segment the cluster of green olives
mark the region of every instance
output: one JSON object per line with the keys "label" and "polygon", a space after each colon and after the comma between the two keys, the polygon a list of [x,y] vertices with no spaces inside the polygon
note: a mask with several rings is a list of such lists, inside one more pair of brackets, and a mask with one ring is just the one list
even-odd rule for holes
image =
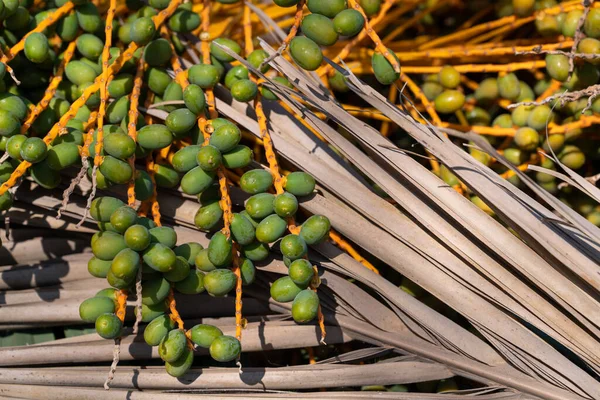
{"label": "cluster of green olives", "polygon": [[[304,16],[300,25],[300,30],[304,36],[294,36],[289,45],[290,53],[295,63],[302,68],[308,71],[313,71],[320,67],[323,61],[323,54],[320,46],[333,46],[340,37],[350,38],[355,36],[361,32],[365,25],[365,18],[361,12],[352,8],[348,8],[347,0],[307,0],[306,4],[310,14]],[[372,66],[375,76],[380,83],[388,85],[396,81],[400,76],[381,53],[375,52],[372,58]],[[381,0],[358,0],[367,18],[379,12],[381,5]],[[334,73],[332,77],[332,88],[339,91],[346,91],[342,76]],[[278,6],[285,7],[296,6],[300,0],[273,0]],[[394,52],[389,52],[395,57]]]}
{"label": "cluster of green olives", "polygon": [[[515,73],[509,73],[495,77],[484,78],[473,93],[465,95],[459,88],[461,75],[451,66],[444,66],[438,74],[426,76],[421,87],[425,96],[434,103],[436,111],[452,120],[452,114],[458,111],[464,111],[465,120],[472,126],[486,126],[502,128],[517,128],[512,146],[504,150],[505,157],[516,165],[520,165],[530,159],[530,155],[540,147],[547,152],[553,151],[563,164],[573,169],[580,169],[585,163],[586,155],[574,144],[581,135],[582,129],[570,129],[564,134],[552,134],[546,139],[545,131],[548,123],[565,124],[576,121],[583,116],[600,111],[600,101],[593,101],[591,110],[582,115],[581,111],[587,106],[587,98],[561,105],[559,101],[554,104],[545,104],[534,106],[520,105],[510,110],[506,111],[497,105],[498,101],[504,99],[514,103],[533,101],[550,86],[550,77],[536,83],[533,88],[524,81],[519,79]],[[487,165],[490,161],[490,157],[472,148],[471,152],[480,161]],[[550,179],[550,175],[541,173],[539,183],[547,183],[544,179]],[[552,160],[546,160],[544,167],[553,168]],[[487,135],[488,140],[494,144],[499,140]],[[467,108],[464,105],[469,101],[475,106]],[[565,88],[560,88],[556,93],[562,93]]]}
{"label": "cluster of green olives", "polygon": [[[106,289],[92,299],[85,300],[80,307],[81,318],[87,322],[94,322],[99,335],[109,340],[120,336],[122,323],[114,313],[114,298],[109,302],[105,299],[115,295],[115,289],[128,290],[134,287],[140,268],[142,272],[142,322],[149,322],[144,332],[144,338],[150,346],[159,346],[159,355],[165,361],[167,372],[174,376],[180,376],[190,368],[193,360],[193,352],[189,347],[185,332],[177,328],[169,315],[168,296],[172,289],[180,293],[191,295],[206,292],[213,296],[224,296],[234,288],[236,281],[236,275],[229,269],[216,269],[208,260],[208,250],[198,243],[193,242],[177,245],[177,235],[173,228],[158,226],[150,219],[138,216],[135,210],[114,197],[99,197],[92,202],[90,213],[97,222],[100,229],[91,240],[93,256],[88,263],[88,271],[95,277],[106,278],[112,289]],[[212,357],[218,361],[224,362],[236,359],[242,349],[237,338],[224,335],[218,328],[208,325],[198,325],[191,329],[191,341],[199,346],[208,348]],[[244,260],[241,265],[243,284],[253,283],[256,269],[251,262]]]}
{"label": "cluster of green olives", "polygon": [[94,297],[84,300],[79,307],[79,314],[81,319],[86,322],[95,324],[96,332],[102,337],[108,339],[113,339],[120,336],[124,324],[116,314],[118,290],[111,288],[107,288],[99,291]]}
{"label": "cluster of green olives", "polygon": [[[535,23],[536,31],[542,36],[550,36],[563,35],[572,39],[575,35],[579,21],[583,14],[583,10],[579,9],[575,9],[568,12],[561,12],[556,14],[540,13],[536,16]],[[515,14],[520,17],[525,17],[530,15],[537,11],[559,6],[561,4],[555,0],[502,0],[496,4],[497,17],[503,17]],[[583,27],[583,31],[588,38],[600,38],[600,10],[591,8],[585,20]]]}
{"label": "cluster of green olives", "polygon": [[[508,73],[484,77],[479,81],[476,89],[469,94],[461,84],[461,74],[451,66],[444,66],[438,74],[425,76],[421,85],[421,89],[428,100],[433,102],[435,109],[445,120],[457,124],[461,123],[456,113],[463,113],[464,119],[471,126],[483,126],[495,128],[510,128],[516,130],[512,142],[507,147],[502,149],[503,156],[511,163],[516,166],[534,162],[545,168],[556,170],[558,166],[550,159],[536,154],[540,148],[546,153],[554,153],[563,165],[575,170],[581,170],[589,161],[598,158],[593,144],[582,135],[591,128],[570,128],[564,132],[546,135],[547,124],[565,125],[577,121],[585,116],[600,113],[600,100],[594,100],[590,109],[583,112],[588,104],[588,97],[563,104],[558,100],[551,103],[538,105],[521,105],[507,110],[499,105],[501,101],[513,103],[531,102],[547,90],[554,78],[564,83],[554,94],[559,95],[567,89],[575,90],[595,84],[600,78],[600,73],[597,67],[591,63],[585,62],[576,65],[572,81],[566,82],[568,74],[568,59],[562,56],[548,55],[547,75],[544,79],[536,81],[532,86],[518,77],[516,73]],[[571,195],[567,195],[559,190],[559,182],[554,176],[541,172],[531,172],[532,176],[539,185],[569,202]],[[494,162],[488,154],[470,146],[469,151],[474,158],[501,174],[508,170],[500,164]],[[442,165],[439,172],[440,177],[452,187],[460,184],[458,178]],[[503,136],[481,135],[494,146],[499,146],[503,141]],[[471,195],[471,200],[485,211],[493,215],[492,210],[475,195]],[[508,174],[507,179],[516,186],[520,185],[520,178],[514,174]],[[591,216],[591,221],[597,224],[600,219]],[[557,72],[560,66],[560,76]]]}
{"label": "cluster of green olives", "polygon": [[[199,194],[201,206],[195,217],[195,226],[204,231],[217,231],[212,237],[207,250],[203,255],[202,261],[196,260],[197,267],[204,271],[227,271],[233,261],[232,254],[234,243],[239,246],[242,257],[239,261],[243,282],[247,281],[248,267],[267,258],[272,245],[277,243],[285,263],[289,268],[289,277],[281,278],[272,285],[271,294],[274,300],[281,302],[294,301],[292,315],[297,322],[308,322],[316,318],[319,302],[318,296],[309,287],[314,275],[313,266],[306,258],[309,245],[316,244],[328,238],[330,223],[326,217],[318,215],[311,216],[302,224],[299,234],[286,234],[288,227],[288,219],[294,217],[298,209],[297,196],[305,196],[314,192],[315,182],[311,176],[303,172],[294,172],[288,175],[285,184],[285,192],[275,195],[268,192],[273,184],[273,178],[270,172],[260,169],[255,169],[245,172],[240,179],[240,186],[242,190],[251,195],[246,202],[245,209],[238,213],[233,213],[230,226],[231,234],[229,238],[219,230],[223,225],[223,211],[220,207],[219,201],[220,197],[218,187],[212,186]],[[233,279],[231,286],[223,287],[224,293],[230,292],[235,283]]]}

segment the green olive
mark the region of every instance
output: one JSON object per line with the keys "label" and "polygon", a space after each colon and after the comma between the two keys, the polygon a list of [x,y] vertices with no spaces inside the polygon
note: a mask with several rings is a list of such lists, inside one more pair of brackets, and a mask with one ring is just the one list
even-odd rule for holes
{"label": "green olive", "polygon": [[539,131],[545,129],[546,126],[553,121],[553,114],[550,106],[546,105],[541,105],[533,108],[531,112],[528,117],[527,123],[529,127]]}
{"label": "green olive", "polygon": [[320,14],[329,18],[333,18],[339,13],[346,9],[347,5],[346,0],[307,0],[307,6],[310,11],[315,14]]}
{"label": "green olive", "polygon": [[171,47],[166,39],[160,38],[152,41],[145,46],[143,53],[143,59],[149,66],[154,67],[160,67],[166,65],[171,58],[172,54]]}
{"label": "green olive", "polygon": [[200,145],[190,145],[182,148],[175,153],[172,159],[172,165],[175,170],[179,172],[187,172],[192,169],[198,165],[196,158],[199,151],[201,147]]}
{"label": "green olive", "polygon": [[[256,49],[249,54],[246,58],[250,65],[257,69],[259,68],[264,61],[268,58],[268,54],[265,50],[261,49]],[[268,64],[260,69],[262,73],[266,73],[270,68]]]}
{"label": "green olive", "polygon": [[68,79],[73,83],[77,85],[81,85],[85,83],[92,82],[94,81],[98,74],[91,66],[81,61],[74,60],[67,64],[65,69],[65,73]]}
{"label": "green olive", "polygon": [[261,242],[266,243],[270,243],[274,242],[280,238],[285,232],[287,228],[287,222],[276,214],[272,214],[267,217],[261,221],[256,229],[256,239]]}
{"label": "green olive", "polygon": [[600,73],[597,67],[587,62],[581,64],[576,66],[574,70],[570,80],[563,85],[570,90],[582,90],[588,87],[597,83],[600,78]]}
{"label": "green olive", "polygon": [[217,338],[223,335],[223,332],[218,328],[212,325],[204,324],[198,324],[190,329],[191,336],[191,340],[197,345],[204,348],[209,348],[213,341]]}
{"label": "green olive", "polygon": [[333,21],[334,28],[337,33],[343,36],[351,37],[356,35],[363,29],[365,21],[363,15],[359,11],[352,9],[347,9],[342,11],[336,15]]}
{"label": "green olive", "polygon": [[21,127],[20,123],[15,116],[8,111],[0,109],[0,136],[9,137],[18,134]]}
{"label": "green olive", "polygon": [[307,242],[301,236],[293,234],[289,234],[282,239],[280,243],[280,249],[283,255],[287,258],[293,261],[306,255],[307,253]]}
{"label": "green olive", "polygon": [[222,154],[222,162],[225,167],[229,169],[244,168],[248,166],[252,162],[254,154],[250,148],[246,146],[242,145],[237,145],[226,153]]}
{"label": "green olive", "polygon": [[185,347],[180,357],[176,360],[172,362],[165,362],[165,370],[170,376],[178,378],[184,375],[191,367],[193,363],[194,359],[194,354],[193,350],[188,347]]}
{"label": "green olive", "polygon": [[204,276],[204,286],[206,290],[211,296],[220,297],[224,296],[232,290],[233,290],[235,286],[237,281],[237,277],[231,270],[227,269],[216,269],[209,272]]}
{"label": "green olive", "polygon": [[596,38],[600,38],[600,10],[593,8],[589,10],[589,12],[584,22],[583,30],[588,37]]}
{"label": "green olive", "polygon": [[133,250],[138,251],[144,251],[149,245],[151,241],[150,233],[148,229],[141,225],[138,224],[131,226],[125,231],[124,236],[125,242],[127,246]]}
{"label": "green olive", "polygon": [[114,275],[110,269],[106,277],[107,281],[113,288],[120,289],[127,289],[132,286],[132,285],[135,281],[135,279],[131,280],[132,279],[125,279],[119,278]]}
{"label": "green olive", "polygon": [[336,43],[338,39],[338,34],[331,19],[319,14],[309,14],[302,19],[301,28],[303,33],[317,44],[325,46],[330,46]]}
{"label": "green olive", "polygon": [[212,264],[216,266],[224,266],[231,259],[232,247],[232,243],[231,239],[226,237],[222,232],[216,232],[211,239],[209,244],[208,251],[208,257]]}
{"label": "green olive", "polygon": [[111,260],[122,250],[126,248],[126,245],[123,236],[112,232],[103,232],[92,245],[92,251],[97,258],[101,260],[107,261]]}
{"label": "green olive", "polygon": [[334,71],[333,74],[328,76],[328,82],[331,89],[337,92],[344,93],[349,92],[350,89],[348,85],[345,77],[338,71]]}
{"label": "green olive", "polygon": [[165,273],[170,271],[173,267],[176,261],[176,257],[173,251],[168,247],[161,243],[152,243],[144,250],[143,257],[144,262],[152,268],[157,271]]}
{"label": "green olive", "polygon": [[512,164],[517,166],[523,164],[528,158],[528,157],[527,153],[526,153],[520,149],[516,148],[508,148],[504,150],[504,157]]}
{"label": "green olive", "polygon": [[208,248],[207,250],[206,248],[199,251],[195,258],[194,263],[197,269],[201,271],[208,272],[212,271],[212,270],[216,269],[215,265],[209,260],[208,255]]}
{"label": "green olive", "polygon": [[486,104],[490,103],[498,98],[499,94],[498,87],[498,83],[496,78],[487,78],[482,80],[477,88],[474,93],[474,96],[478,103]]}
{"label": "green olive", "polygon": [[142,322],[150,322],[156,318],[160,316],[164,315],[167,310],[167,305],[163,302],[156,305],[148,305],[142,304]]}
{"label": "green olive", "polygon": [[232,124],[227,124],[217,127],[216,127],[209,140],[209,144],[215,147],[223,153],[225,153],[233,149],[238,144],[241,139],[241,133],[240,129],[236,126]]}
{"label": "green olive", "polygon": [[244,286],[252,284],[255,280],[256,274],[256,269],[253,262],[248,259],[242,258],[239,260],[240,264],[239,266],[242,282]]}
{"label": "green olive", "polygon": [[122,201],[116,198],[106,196],[108,197],[96,197],[92,202],[90,209],[90,213],[92,217],[97,221],[102,222],[109,222],[112,214],[119,208],[125,205]]}
{"label": "green olive", "polygon": [[519,97],[521,87],[520,87],[518,79],[514,73],[510,73],[503,76],[499,77],[497,81],[498,85],[498,92],[501,97],[511,100],[515,100]]}
{"label": "green olive", "polygon": [[284,192],[284,193],[277,195],[273,201],[273,208],[277,215],[283,218],[291,217],[295,215],[298,209],[298,201],[296,197],[292,194],[288,192]]}
{"label": "green olive", "polygon": [[309,71],[314,71],[320,66],[323,60],[323,55],[317,43],[307,37],[297,36],[290,42],[290,53],[294,61],[302,68]]}
{"label": "green olive", "polygon": [[516,15],[520,17],[524,17],[529,15],[534,11],[535,1],[536,0],[512,0],[513,9]]}
{"label": "green olive", "polygon": [[515,134],[514,140],[518,147],[522,149],[527,151],[531,151],[535,150],[538,146],[540,141],[540,137],[539,133],[535,130],[528,127],[524,127],[517,130]]}
{"label": "green olive", "polygon": [[172,80],[167,71],[163,68],[152,67],[147,70],[145,74],[145,79],[151,91],[160,96],[163,94],[169,84]]}
{"label": "green olive", "polygon": [[[399,72],[395,71],[392,65],[384,56],[384,55],[378,52],[375,52],[372,57],[371,63],[374,74],[378,82],[384,85],[389,85],[393,83],[398,80],[400,76]],[[386,50],[394,57],[396,61],[400,64],[399,60],[394,52],[389,49]]]}
{"label": "green olive", "polygon": [[305,289],[298,294],[295,298],[292,305],[292,316],[294,320],[299,323],[304,323],[312,321],[317,315],[319,307],[319,299],[317,294],[313,290],[309,289]]}
{"label": "green olive", "polygon": [[268,244],[256,241],[250,244],[242,246],[242,253],[244,257],[249,259],[253,261],[262,261],[266,259],[269,255],[269,248]]}
{"label": "green olive", "polygon": [[556,153],[558,153],[562,148],[565,142],[565,135],[559,134],[555,134],[553,135],[549,135],[547,139],[544,142],[542,146],[545,152],[550,152],[551,150]]}
{"label": "green olive", "polygon": [[81,319],[86,322],[95,322],[98,317],[103,314],[108,313],[113,313],[115,309],[115,302],[109,298],[105,297],[94,297],[83,301],[79,307],[79,314]]}
{"label": "green olive", "polygon": [[161,341],[158,347],[158,353],[162,360],[170,363],[174,362],[182,355],[184,351],[187,346],[187,339],[185,334],[182,330],[178,329],[174,329],[169,332]]}
{"label": "green olive", "polygon": [[158,277],[159,278],[154,278],[144,281],[142,288],[142,303],[148,305],[155,305],[159,303],[164,301],[167,297],[169,293],[171,287],[168,281],[164,278]]}
{"label": "green olive", "polygon": [[[536,172],[535,177],[536,181],[539,183],[548,183],[553,181],[556,179],[553,175],[547,174],[543,172]],[[544,158],[540,164],[541,167],[553,170],[556,170],[555,164],[553,161],[548,158]]]}
{"label": "green olive", "polygon": [[122,321],[114,314],[110,313],[100,315],[95,322],[95,327],[96,331],[102,338],[107,339],[112,339],[116,338],[120,336],[123,325]]}
{"label": "green olive", "polygon": [[253,225],[247,218],[240,214],[234,213],[231,222],[231,232],[236,242],[242,245],[244,245],[252,243],[256,237],[255,234],[255,229]]}
{"label": "green olive", "polygon": [[312,265],[308,260],[304,259],[297,259],[292,262],[289,268],[289,276],[292,281],[299,287],[304,288],[308,287],[314,275],[314,271]]}
{"label": "green olive", "polygon": [[37,184],[46,189],[53,189],[59,186],[61,180],[61,176],[58,171],[52,170],[48,165],[45,160],[35,164],[30,168],[30,172],[31,176]]}
{"label": "green olive", "polygon": [[77,18],[80,28],[86,32],[94,33],[98,31],[102,24],[102,20],[100,16],[99,12],[97,8],[94,4],[90,3],[83,3],[85,4],[78,5],[76,9],[76,14]]}
{"label": "green olive", "polygon": [[[17,160],[22,160],[20,153],[21,147],[23,143],[27,140],[27,136],[18,134],[10,137],[6,143],[6,151],[12,159]],[[1,109],[0,112],[1,115]]]}
{"label": "green olive", "polygon": [[108,92],[111,97],[117,99],[127,95],[131,93],[133,89],[134,83],[134,76],[130,74],[126,73],[122,73],[115,76],[110,82],[108,86]]}
{"label": "green olive", "polygon": [[149,149],[160,149],[170,145],[173,139],[173,136],[171,132],[165,125],[159,124],[154,124],[145,126],[138,131],[138,143],[143,147]]}
{"label": "green olive", "polygon": [[204,284],[204,274],[201,270],[191,269],[190,270],[186,278],[180,281],[176,282],[174,286],[177,291],[184,294],[198,294],[204,292],[205,289]]}
{"label": "green olive", "polygon": [[183,94],[183,99],[187,108],[193,113],[197,115],[201,114],[204,110],[206,105],[206,101],[204,93],[201,87],[197,85],[191,84],[184,89]]}
{"label": "green olive", "polygon": [[[273,178],[270,172],[263,170],[259,169],[256,169],[245,172],[240,179],[240,185],[241,189],[247,193],[252,194],[262,193],[267,191],[273,184]],[[286,188],[286,190],[290,190]]]}
{"label": "green olive", "polygon": [[222,226],[223,222],[223,212],[220,205],[219,201],[215,200],[215,201],[205,204],[197,210],[194,219],[194,223],[197,228],[203,231],[213,231],[218,229]]}
{"label": "green olive", "polygon": [[111,156],[105,156],[99,169],[102,174],[109,180],[114,183],[120,184],[124,184],[130,181],[133,175],[133,172],[130,165],[125,161],[116,158]]}
{"label": "green olive", "polygon": [[150,228],[149,232],[151,237],[151,242],[160,243],[166,247],[171,248],[175,247],[177,240],[177,234],[173,228],[162,226]]}
{"label": "green olive", "polygon": [[214,87],[219,81],[220,77],[218,68],[216,66],[207,64],[199,64],[191,67],[188,71],[188,78],[191,84],[197,85],[203,89],[208,89]]}
{"label": "green olive", "polygon": [[146,327],[144,331],[144,339],[148,345],[153,346],[159,345],[162,340],[167,336],[168,332],[174,329],[175,325],[174,323],[168,315],[162,315],[153,319]]}
{"label": "green olive", "polygon": [[270,215],[274,212],[274,203],[275,196],[269,193],[260,193],[250,197],[246,202],[245,209],[250,216],[255,219],[261,220],[266,217]]}
{"label": "green olive", "polygon": [[563,82],[567,80],[569,73],[569,63],[568,58],[564,55],[560,54],[554,55],[551,54],[546,56],[546,69],[549,75],[554,79]]}
{"label": "green olive", "polygon": [[258,93],[258,86],[252,81],[248,79],[242,79],[234,82],[231,86],[231,92],[232,96],[236,101],[243,102],[248,102],[254,99]]}
{"label": "green olive", "polygon": [[575,35],[577,28],[580,19],[583,14],[583,10],[572,10],[568,12],[562,25],[562,33],[564,36],[572,38]]}
{"label": "green olive", "polygon": [[199,14],[185,9],[180,8],[169,18],[168,25],[171,30],[175,32],[183,33],[187,33],[192,31],[199,27],[201,22]]}
{"label": "green olive", "polygon": [[381,6],[381,0],[359,0],[358,2],[367,16],[370,17],[378,13],[379,13]]}
{"label": "green olive", "polygon": [[511,117],[513,124],[521,127],[527,125],[530,115],[533,109],[533,106],[520,105],[512,110]]}
{"label": "green olive", "polygon": [[39,64],[43,62],[48,58],[49,52],[49,46],[48,41],[45,35],[41,33],[35,32],[28,35],[25,40],[24,47],[24,53],[28,60],[34,63]]}
{"label": "green olive", "polygon": [[197,117],[196,115],[186,108],[183,108],[172,111],[167,117],[165,121],[166,127],[172,132],[175,137],[181,137],[187,133],[196,125]]}
{"label": "green olive", "polygon": [[223,335],[214,339],[211,345],[209,350],[211,357],[217,361],[222,362],[226,362],[231,361],[237,358],[241,352],[241,344],[235,337]]}
{"label": "green olive", "polygon": [[92,276],[100,278],[106,278],[111,266],[112,261],[106,261],[98,259],[94,255],[88,262],[88,271]]}
{"label": "green olive", "polygon": [[571,145],[566,145],[562,150],[558,156],[560,161],[566,166],[571,169],[576,170],[582,167],[585,163],[586,159],[585,155],[578,147]]}
{"label": "green olive", "polygon": [[135,20],[131,23],[130,34],[131,40],[135,43],[140,46],[149,43],[152,39],[156,32],[156,28],[152,18],[148,17],[142,17]]}
{"label": "green olive", "polygon": [[177,256],[174,264],[172,269],[164,274],[165,279],[166,279],[170,282],[180,282],[186,279],[190,273],[190,266],[185,258]]}
{"label": "green olive", "polygon": [[310,175],[304,172],[297,171],[299,172],[293,172],[286,176],[285,185],[285,189],[290,193],[296,196],[306,196],[313,193],[316,184],[314,178]]}
{"label": "green olive", "polygon": [[233,67],[229,70],[225,76],[225,86],[229,89],[231,89],[232,85],[239,80],[245,79],[249,79],[249,71],[244,65],[238,65]]}
{"label": "green olive", "polygon": [[189,265],[194,265],[194,261],[197,255],[203,248],[201,244],[193,242],[188,242],[190,243],[185,243],[178,246],[173,249],[176,256],[185,258]]}
{"label": "green olive", "polygon": [[136,275],[141,263],[139,254],[135,251],[128,248],[125,248],[116,255],[111,264],[111,271],[114,276],[121,279],[127,280],[131,280],[135,279]]}
{"label": "green olive", "polygon": [[45,142],[41,139],[37,137],[31,137],[23,142],[20,148],[20,154],[22,159],[31,163],[37,163],[45,159],[47,154],[47,146]]}
{"label": "green olive", "polygon": [[135,153],[136,145],[135,141],[131,137],[124,133],[116,132],[106,136],[104,139],[104,151],[108,154],[116,158],[124,160],[129,158]]}
{"label": "green olive", "polygon": [[191,195],[196,195],[200,193],[212,185],[213,181],[214,181],[215,173],[211,171],[208,172],[204,170],[199,166],[189,171],[185,174],[181,180],[181,188],[184,193]]}
{"label": "green olive", "polygon": [[330,228],[330,222],[328,218],[324,216],[320,215],[313,215],[304,222],[301,229],[300,236],[305,240],[307,244],[311,245],[319,243],[326,239],[328,237]]}
{"label": "green olive", "polygon": [[[600,53],[600,40],[593,38],[583,38],[579,43],[577,49],[578,53],[591,54],[596,54]],[[600,60],[596,59],[591,59],[586,61],[594,65],[599,65]]]}
{"label": "green olive", "polygon": [[446,114],[454,113],[462,108],[465,102],[465,97],[463,93],[457,90],[446,90],[436,97],[434,104],[436,111]]}
{"label": "green olive", "polygon": [[446,65],[440,70],[439,75],[439,83],[445,88],[450,89],[454,89],[458,87],[460,83],[460,74],[453,66]]}
{"label": "green olive", "polygon": [[230,39],[226,38],[218,38],[212,41],[210,47],[211,54],[220,61],[225,62],[231,62],[236,59],[227,53],[216,45],[220,45],[226,47],[238,55],[241,54],[241,49],[240,45],[236,42]]}
{"label": "green olive", "polygon": [[301,0],[273,0],[273,2],[277,5],[281,7],[289,7],[296,6],[299,2]]}
{"label": "green olive", "polygon": [[302,288],[298,287],[292,280],[289,276],[285,276],[280,278],[273,282],[270,289],[270,294],[273,299],[278,302],[284,303],[293,301],[296,296],[302,291]]}
{"label": "green olive", "polygon": [[197,165],[201,167],[204,171],[214,171],[219,168],[222,163],[222,157],[221,153],[217,147],[210,145],[206,145],[201,148],[198,152],[196,157]]}

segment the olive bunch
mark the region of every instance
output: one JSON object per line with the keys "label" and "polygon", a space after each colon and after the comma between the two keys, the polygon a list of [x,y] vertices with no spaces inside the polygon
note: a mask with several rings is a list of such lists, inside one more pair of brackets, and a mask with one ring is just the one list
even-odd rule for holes
{"label": "olive bunch", "polygon": [[[538,105],[522,105],[506,110],[498,106],[499,102],[506,101],[510,103],[531,102],[547,90],[552,78],[565,83],[554,94],[562,94],[568,87],[572,90],[597,82],[600,77],[600,73],[595,65],[585,62],[575,67],[573,78],[567,84],[566,79],[568,72],[568,59],[562,65],[564,75],[560,79],[552,72],[556,65],[552,61],[552,56],[548,56],[549,61],[547,65],[548,75],[544,80],[537,81],[533,87],[513,73],[501,74],[484,78],[479,82],[477,88],[470,94],[461,84],[461,74],[451,66],[444,66],[438,74],[429,75],[424,78],[421,89],[428,100],[433,102],[436,111],[449,122],[459,123],[454,114],[463,112],[464,118],[470,126],[480,126],[516,129],[512,142],[501,150],[504,157],[515,166],[519,166],[531,160],[540,147],[546,153],[554,152],[562,164],[574,170],[580,170],[586,163],[587,157],[595,158],[588,141],[580,137],[587,129],[577,128],[569,129],[563,134],[551,134],[546,137],[546,124],[566,124],[577,121],[584,116],[600,112],[600,101],[594,99],[590,110],[581,113],[588,103],[587,97],[561,105],[560,101]],[[537,172],[532,175],[537,183],[552,193],[558,194],[558,183],[554,176],[541,172]],[[507,169],[495,163],[489,155],[471,146],[469,151],[478,161],[495,169],[500,173],[504,173]],[[443,165],[440,169],[440,177],[451,186],[460,185],[459,180]],[[556,164],[550,159],[545,157],[539,161],[539,166],[556,171]],[[472,200],[488,212],[492,211],[476,196],[471,196]],[[500,145],[499,137],[482,135],[493,145]],[[506,178],[515,185],[521,184],[517,175],[511,175]]]}
{"label": "olive bunch", "polygon": [[[69,169],[87,167],[87,174],[100,190],[133,183],[136,201],[154,201],[157,188],[176,189],[199,198],[200,206],[194,220],[199,229],[213,234],[207,249],[196,243],[178,244],[175,230],[158,225],[115,197],[96,197],[89,212],[100,228],[91,241],[93,256],[87,265],[91,276],[106,279],[110,287],[80,305],[81,320],[95,324],[97,333],[108,340],[122,336],[125,292],[130,292],[141,275],[141,319],[148,324],[143,335],[148,344],[157,347],[170,375],[180,376],[192,366],[194,345],[208,348],[212,358],[223,363],[237,358],[242,350],[240,342],[211,325],[198,325],[184,332],[173,309],[173,291],[190,295],[206,292],[212,296],[226,296],[237,286],[238,278],[230,267],[239,268],[242,285],[250,285],[256,277],[255,263],[266,259],[272,247],[281,250],[290,275],[275,282],[272,294],[275,301],[292,302],[292,315],[297,322],[309,322],[318,315],[319,305],[315,267],[307,260],[307,247],[328,238],[330,223],[325,216],[313,215],[296,229],[293,219],[298,209],[298,197],[313,193],[316,181],[304,172],[293,172],[286,177],[282,193],[271,194],[275,172],[248,168],[253,160],[253,151],[241,142],[242,132],[236,124],[224,118],[208,117],[209,105],[205,92],[222,82],[236,101],[247,102],[258,99],[276,100],[275,94],[257,84],[244,66],[230,64],[235,60],[216,45],[224,46],[241,55],[240,44],[226,37],[215,38],[210,45],[210,62],[194,65],[174,78],[171,70],[174,53],[181,54],[186,50],[178,35],[195,31],[202,23],[191,2],[180,4],[166,20],[167,30],[160,30],[152,19],[172,4],[165,0],[127,1],[128,15],[114,20],[109,30],[97,5],[83,0],[74,0],[72,8],[41,32],[28,33],[59,7],[72,5],[64,0],[49,1],[45,9],[31,16],[32,3],[0,0],[0,16],[5,22],[0,31],[0,43],[9,49],[25,37],[23,50],[0,67],[0,147],[5,161],[0,166],[0,183],[4,183],[27,162],[29,177],[46,189],[57,189]],[[216,182],[228,169],[240,174],[240,188],[251,196],[243,211],[230,213],[223,205],[227,190]],[[108,104],[103,115],[101,91],[84,96],[97,86],[103,70],[102,57],[108,34],[114,45],[109,48],[109,65],[119,65],[107,85]],[[135,121],[128,120],[134,103],[163,111],[165,118],[139,114]],[[245,55],[249,63],[259,69],[268,56],[262,49]],[[133,43],[139,48],[122,65],[114,62],[127,54],[123,47]],[[7,210],[13,202],[8,191],[0,197],[0,209]],[[155,157],[152,169],[135,162],[148,157]],[[349,33],[342,17],[338,18],[339,34]],[[56,136],[48,135],[67,117]],[[277,82],[292,87],[284,77],[274,77]],[[101,131],[95,126],[96,118],[104,119]],[[39,108],[39,115],[31,121],[32,110]],[[19,86],[13,81],[12,72],[22,81]],[[161,156],[164,149],[170,149],[169,156]]]}
{"label": "olive bunch", "polygon": [[[223,296],[235,285],[236,277],[230,270],[215,270],[206,274],[195,265],[205,265],[206,252],[202,245],[193,242],[177,245],[177,235],[173,228],[158,226],[150,219],[138,216],[135,210],[114,197],[100,197],[93,201],[90,212],[101,229],[92,238],[92,250],[94,255],[88,263],[88,271],[95,277],[106,278],[111,287],[100,292],[94,297],[83,302],[80,307],[80,315],[83,321],[95,323],[97,333],[103,338],[112,339],[120,337],[123,324],[115,313],[116,289],[129,289],[134,285],[140,269],[142,270],[142,283],[141,314],[143,322],[149,322],[144,332],[144,339],[149,345],[158,347],[160,357],[165,361],[167,372],[174,376],[181,376],[189,369],[193,361],[193,352],[185,332],[177,327],[169,314],[169,295],[172,289],[184,294],[193,295],[206,291],[213,296]],[[217,361],[226,362],[237,358],[242,347],[236,338],[224,335],[218,328],[210,325],[198,325],[189,330],[191,343],[208,348],[212,357]],[[242,268],[245,284],[254,280],[254,265],[246,263]]]}
{"label": "olive bunch", "polygon": [[[348,8],[347,0],[307,0],[306,4],[310,13],[302,18],[300,29],[304,36],[295,36],[289,43],[290,54],[296,64],[307,71],[313,71],[319,68],[323,61],[323,54],[320,46],[334,46],[340,37],[350,38],[355,36],[361,32],[365,25],[365,18],[361,12],[353,8]],[[375,77],[381,84],[388,85],[396,81],[399,76],[387,59],[380,52],[375,52],[372,57],[372,66]],[[358,2],[367,18],[379,12],[381,5],[381,0],[360,0]],[[347,90],[342,75],[334,72],[329,78],[332,88],[342,91]],[[283,7],[297,6],[300,0],[273,0],[276,5]]]}

